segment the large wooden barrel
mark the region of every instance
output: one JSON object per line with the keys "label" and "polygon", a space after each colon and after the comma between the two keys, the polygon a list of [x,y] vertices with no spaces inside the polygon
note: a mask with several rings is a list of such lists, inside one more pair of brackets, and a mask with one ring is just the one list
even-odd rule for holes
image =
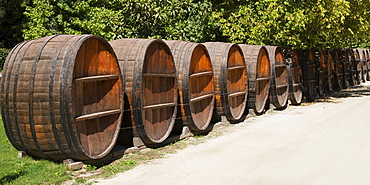
{"label": "large wooden barrel", "polygon": [[347,49],[343,48],[339,48],[338,50],[341,62],[342,62],[342,76],[343,74],[342,83],[342,88],[348,88],[350,85],[351,65],[350,67],[350,56]]}
{"label": "large wooden barrel", "polygon": [[246,108],[247,98],[247,84],[248,86],[247,76],[246,65],[241,48],[236,44],[216,42],[208,42],[204,44],[208,50],[210,55],[213,67],[214,73],[214,78],[216,101],[216,107],[218,115],[224,115],[230,122],[234,122],[242,120],[245,116],[244,112]]}
{"label": "large wooden barrel", "polygon": [[[132,133],[134,137],[140,137],[146,146],[157,146],[167,139],[173,128],[176,118],[178,97],[176,71],[172,54],[168,46],[162,40],[148,39],[121,39],[109,42],[116,53],[122,72],[124,83],[124,91],[128,101],[124,103],[129,103],[129,109],[125,111],[125,117],[129,117],[128,122],[124,122],[121,135],[127,133],[126,131],[132,129]],[[127,139],[127,137],[119,136],[119,143],[126,143],[121,139]]]}
{"label": "large wooden barrel", "polygon": [[318,65],[317,69],[318,67],[317,88],[317,93],[319,97],[323,97],[324,95],[325,90],[326,90],[328,85],[327,76],[327,58],[325,54],[324,50],[322,50],[318,53],[319,55]]}
{"label": "large wooden barrel", "polygon": [[177,73],[179,94],[181,113],[178,117],[181,117],[184,125],[188,126],[193,133],[198,133],[206,130],[210,124],[214,108],[215,94],[214,96],[213,71],[212,64],[207,50],[205,46],[201,44],[175,40],[173,41],[165,41],[170,48],[174,57]]}
{"label": "large wooden barrel", "polygon": [[333,57],[329,49],[328,49],[324,50],[324,51],[326,59],[327,65],[326,64],[327,69],[326,82],[327,80],[326,92],[330,92],[333,91],[334,87],[334,62]]}
{"label": "large wooden barrel", "polygon": [[353,48],[347,48],[346,51],[347,49],[349,63],[350,67],[350,77],[348,78],[349,80],[349,85],[351,86],[355,86],[353,85],[357,84],[356,75],[356,71],[357,67],[356,64],[355,53]]}
{"label": "large wooden barrel", "polygon": [[333,60],[334,68],[333,75],[334,73],[334,81],[333,88],[337,90],[339,90],[343,88],[343,63],[342,59],[340,55],[339,49],[333,49],[331,52]]}
{"label": "large wooden barrel", "polygon": [[40,158],[62,161],[67,158],[78,160],[100,159],[110,152],[115,143],[120,128],[123,111],[123,101],[122,82],[116,57],[111,47],[105,40],[93,35],[57,35],[28,41],[18,44],[10,53],[7,59],[2,72],[1,93],[1,109],[5,130],[11,143],[19,150],[24,151],[28,154]]}
{"label": "large wooden barrel", "polygon": [[359,49],[353,49],[354,51],[354,55],[355,63],[354,61],[355,70],[355,74],[356,84],[360,84],[363,81],[362,76],[362,64],[361,62],[362,54],[361,54]]}
{"label": "large wooden barrel", "polygon": [[299,59],[300,65],[302,69],[303,81],[303,97],[304,95],[306,101],[310,102],[314,101],[317,95],[317,75],[318,77],[317,62],[319,60],[318,56],[316,56],[315,52],[318,52],[313,49],[308,49],[310,50],[300,50],[299,53]]}
{"label": "large wooden barrel", "polygon": [[367,50],[365,49],[360,49],[360,57],[362,68],[362,81],[365,82],[368,80],[368,70],[369,72],[367,64],[369,56]]}
{"label": "large wooden barrel", "polygon": [[287,64],[288,73],[289,91],[289,96],[288,98],[293,105],[297,105],[301,104],[303,96],[303,90],[302,85],[303,83],[302,70],[300,66],[299,58],[299,53],[297,50],[285,49],[284,52],[284,56],[286,60]]}
{"label": "large wooden barrel", "polygon": [[367,70],[366,75],[367,82],[368,81],[370,81],[370,51],[369,49],[365,49],[366,55],[367,60],[366,61],[364,65],[365,65]]}
{"label": "large wooden barrel", "polygon": [[282,109],[286,107],[289,93],[288,71],[286,63],[283,52],[281,48],[276,46],[266,46],[267,51],[268,51],[270,61],[270,65],[271,71],[270,69],[271,79],[270,83],[271,103],[278,109]]}
{"label": "large wooden barrel", "polygon": [[247,70],[248,78],[248,108],[253,109],[255,114],[259,115],[263,114],[265,110],[265,106],[269,96],[270,82],[270,63],[267,51],[265,47],[260,45],[251,45],[239,44],[240,48],[242,49],[247,66],[248,72]]}

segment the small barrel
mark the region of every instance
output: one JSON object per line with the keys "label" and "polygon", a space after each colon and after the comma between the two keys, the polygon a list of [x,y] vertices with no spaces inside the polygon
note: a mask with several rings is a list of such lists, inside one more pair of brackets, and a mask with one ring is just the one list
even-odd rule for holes
{"label": "small barrel", "polygon": [[339,49],[335,49],[331,51],[332,56],[334,65],[334,83],[333,85],[334,89],[339,90],[341,90],[343,87],[343,62],[341,56],[340,58],[340,54]]}
{"label": "small barrel", "polygon": [[231,122],[236,122],[242,120],[245,116],[244,112],[246,108],[247,98],[247,87],[248,83],[247,78],[246,64],[243,55],[242,51],[238,45],[229,43],[213,42],[204,43],[209,52],[214,72],[214,78],[216,101],[216,107],[218,115],[223,115]]}
{"label": "small barrel", "polygon": [[281,48],[276,46],[266,46],[267,51],[268,51],[270,61],[270,65],[271,71],[270,69],[271,77],[270,86],[271,86],[270,90],[271,96],[271,103],[278,109],[282,109],[286,107],[288,98],[289,90],[288,72],[286,63],[283,52]]}
{"label": "small barrel", "polygon": [[248,72],[247,71],[248,77],[248,95],[249,93],[248,102],[248,108],[253,109],[255,114],[259,115],[263,114],[265,110],[265,106],[269,96],[270,82],[270,63],[267,51],[264,46],[256,45],[251,45],[239,44],[240,48],[242,49],[247,66]]}
{"label": "small barrel", "polygon": [[[134,137],[140,137],[146,146],[157,146],[167,139],[173,128],[176,118],[178,97],[176,71],[172,54],[168,46],[163,41],[154,39],[121,39],[109,42],[116,53],[122,72],[124,83],[124,91],[129,104],[129,109],[125,111],[125,116],[129,117],[131,121],[123,123],[122,132],[132,128],[132,133]],[[126,137],[120,135],[118,143],[125,143],[122,139]]]}
{"label": "small barrel", "polygon": [[317,95],[316,96],[317,86],[317,77],[318,73],[316,61],[319,61],[318,57],[316,57],[315,52],[317,52],[313,49],[308,49],[310,50],[300,50],[299,53],[299,59],[300,65],[302,69],[303,81],[303,96],[305,97],[306,101],[310,102],[314,101]]}
{"label": "small barrel", "polygon": [[179,94],[181,113],[178,117],[181,117],[183,124],[188,126],[191,131],[195,133],[199,133],[205,131],[208,127],[211,121],[214,108],[215,95],[214,94],[214,84],[212,64],[207,50],[205,46],[201,44],[174,40],[172,41],[165,41],[170,48],[174,57],[177,73]]}
{"label": "small barrel", "polygon": [[3,79],[1,83],[1,109],[6,132],[10,141],[17,149],[35,157],[60,161],[69,158],[76,160],[86,160],[99,159],[108,154],[115,144],[120,128],[123,112],[123,102],[122,81],[118,64],[116,57],[108,42],[96,36],[90,35],[57,35],[28,41],[18,44],[10,53],[7,59],[2,72]]}
{"label": "small barrel", "polygon": [[296,50],[295,50],[288,49],[284,50],[284,56],[288,65],[287,66],[288,71],[289,91],[289,97],[288,97],[292,105],[297,105],[301,104],[303,96],[303,87],[302,89],[303,79],[302,70],[300,66],[299,58],[299,52]]}

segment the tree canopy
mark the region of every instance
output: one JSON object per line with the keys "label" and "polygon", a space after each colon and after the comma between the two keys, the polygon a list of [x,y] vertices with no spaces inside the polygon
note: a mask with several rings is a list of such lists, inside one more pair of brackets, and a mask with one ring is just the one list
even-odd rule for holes
{"label": "tree canopy", "polygon": [[369,20],[370,0],[289,0],[285,1],[271,0],[222,0],[136,0],[24,0],[0,0],[0,31],[1,35],[0,42],[0,48],[10,48],[20,41],[42,37],[55,34],[93,34],[98,35],[108,40],[123,38],[150,38],[173,39],[197,42],[214,41],[221,41],[251,44],[278,45],[283,47],[302,48],[309,48],[370,47],[370,40],[368,34],[370,30]]}

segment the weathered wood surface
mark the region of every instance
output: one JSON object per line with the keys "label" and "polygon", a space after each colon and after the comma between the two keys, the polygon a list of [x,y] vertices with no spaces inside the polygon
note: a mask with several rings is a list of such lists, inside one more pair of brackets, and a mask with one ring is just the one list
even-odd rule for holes
{"label": "weathered wood surface", "polygon": [[289,88],[289,96],[288,98],[293,105],[298,105],[302,102],[303,94],[302,89],[303,91],[303,81],[302,70],[300,66],[299,57],[299,52],[296,50],[285,50],[284,53],[287,63],[288,74]]}
{"label": "weathered wood surface", "polygon": [[[18,44],[10,53],[6,61],[2,75],[0,95],[1,99],[1,109],[6,132],[10,141],[17,149],[35,157],[60,161],[69,158],[80,160],[100,159],[110,152],[114,145],[120,128],[123,110],[123,101],[122,82],[116,57],[112,49],[107,42],[97,36],[87,35],[57,35],[28,41]],[[98,80],[86,80],[87,79],[100,79]],[[110,78],[100,78],[102,76]]]}

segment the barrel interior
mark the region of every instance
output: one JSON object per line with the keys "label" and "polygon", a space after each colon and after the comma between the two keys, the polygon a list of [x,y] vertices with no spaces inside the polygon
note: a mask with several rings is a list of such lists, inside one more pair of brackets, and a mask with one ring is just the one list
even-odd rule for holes
{"label": "barrel interior", "polygon": [[[146,134],[152,141],[158,141],[163,139],[171,131],[175,118],[174,118],[176,102],[177,98],[175,97],[177,94],[175,68],[171,52],[167,46],[161,42],[152,42],[146,50],[143,67],[142,86],[143,91],[142,95],[143,101],[143,122]],[[132,96],[139,96],[138,93]],[[136,91],[140,93],[140,90]]]}
{"label": "barrel interior", "polygon": [[255,103],[256,110],[260,112],[264,108],[266,101],[268,97],[268,93],[270,88],[270,63],[267,51],[264,47],[258,52],[256,75],[255,92],[256,96]]}
{"label": "barrel interior", "polygon": [[280,51],[282,50],[276,50],[275,55],[275,70],[276,92],[277,98],[279,102],[280,105],[285,105],[287,100],[288,94],[288,73],[286,65],[283,54],[284,53]]}
{"label": "barrel interior", "polygon": [[73,75],[72,98],[73,105],[72,106],[75,119],[76,129],[83,149],[87,155],[94,156],[101,154],[109,148],[114,145],[120,122],[122,101],[122,82],[119,67],[116,58],[108,44],[97,38],[91,38],[84,42],[79,49],[76,57]]}
{"label": "barrel interior", "polygon": [[210,58],[206,49],[198,45],[194,48],[190,63],[189,74],[190,76],[189,81],[190,103],[190,107],[192,116],[194,123],[197,127],[201,129],[205,129],[204,127],[208,126],[207,122],[209,123],[213,113],[214,103],[214,94],[213,75],[212,64]]}
{"label": "barrel interior", "polygon": [[246,66],[243,55],[241,49],[237,45],[233,45],[229,51],[227,67],[227,85],[228,99],[231,112],[234,118],[239,117],[244,113],[244,111],[246,104],[247,82]]}

